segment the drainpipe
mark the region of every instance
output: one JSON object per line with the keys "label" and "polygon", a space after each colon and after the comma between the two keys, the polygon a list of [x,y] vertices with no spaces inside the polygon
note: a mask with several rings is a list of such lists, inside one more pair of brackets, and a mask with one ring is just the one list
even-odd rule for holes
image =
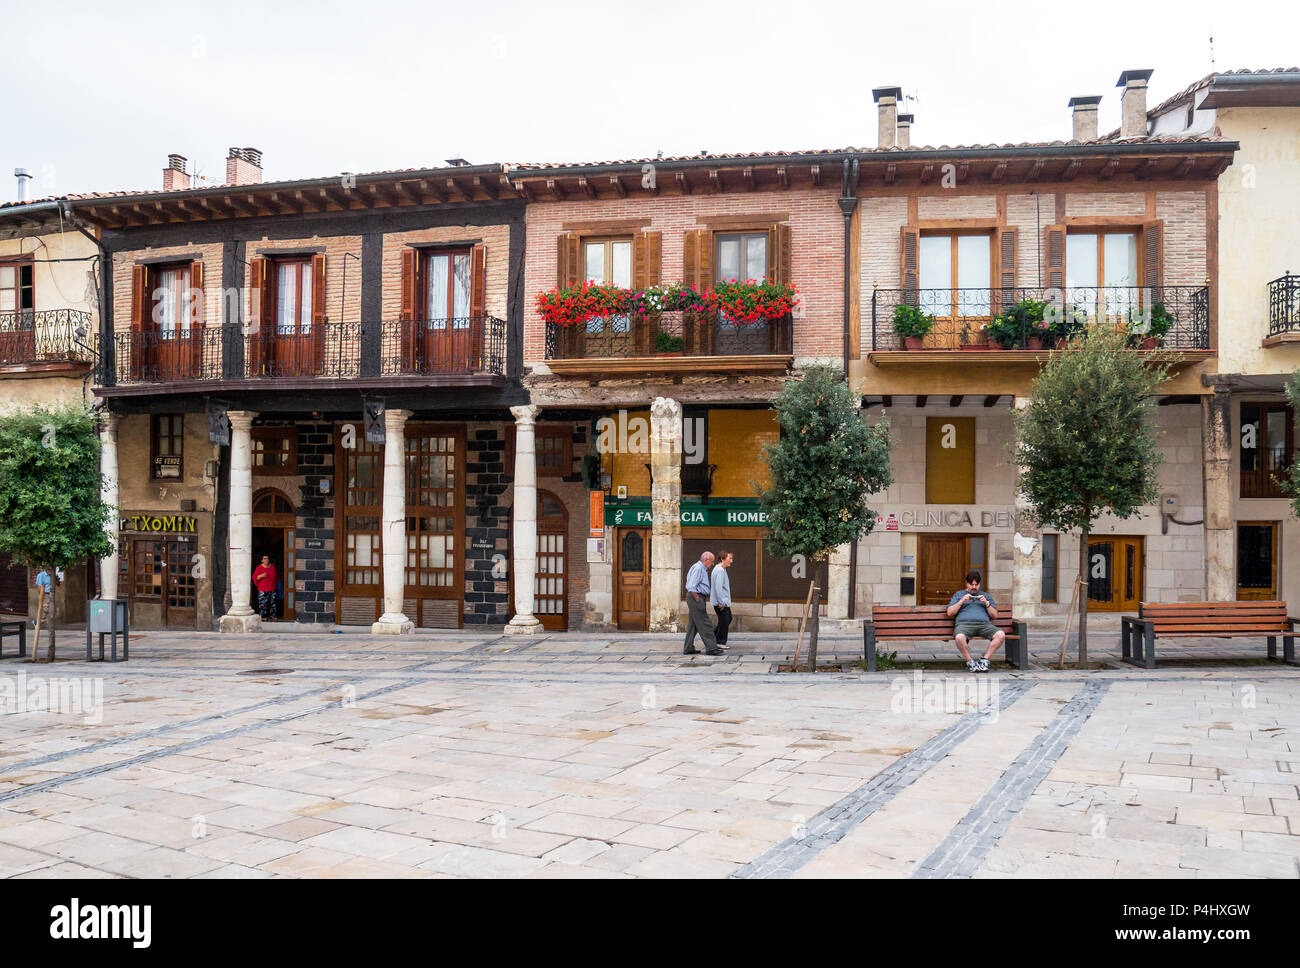
{"label": "drainpipe", "polygon": [[[851,389],[850,372],[850,337],[851,329],[850,306],[853,268],[851,257],[851,219],[858,203],[856,192],[859,174],[859,160],[845,156],[842,167],[842,192],[838,203],[844,219],[843,315],[842,334],[844,379]],[[854,540],[850,547],[850,562],[848,618],[855,619],[856,579],[858,542]]]}
{"label": "drainpipe", "polygon": [[110,315],[107,295],[112,265],[110,257],[100,238],[92,231],[90,226],[73,214],[69,201],[63,200],[60,204],[60,215],[79,232],[95,244],[97,250],[100,277],[96,284],[99,321],[99,348],[98,357],[101,385],[112,385],[115,370],[115,347],[112,340]]}

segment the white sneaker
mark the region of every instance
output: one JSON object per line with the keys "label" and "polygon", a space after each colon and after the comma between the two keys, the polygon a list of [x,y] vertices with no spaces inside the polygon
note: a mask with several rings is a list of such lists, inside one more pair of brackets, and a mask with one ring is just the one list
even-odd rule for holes
{"label": "white sneaker", "polygon": [[977,660],[978,664],[976,671],[983,673],[988,673],[990,669],[989,658],[980,658]]}
{"label": "white sneaker", "polygon": [[967,660],[966,664],[969,671],[974,672],[980,672],[978,660],[972,659]]}

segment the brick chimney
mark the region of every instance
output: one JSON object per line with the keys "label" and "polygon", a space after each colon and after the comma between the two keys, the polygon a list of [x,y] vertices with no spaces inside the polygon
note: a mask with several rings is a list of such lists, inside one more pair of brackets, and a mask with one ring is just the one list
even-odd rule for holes
{"label": "brick chimney", "polygon": [[262,154],[260,150],[253,148],[239,148],[233,147],[229,149],[226,167],[226,183],[230,186],[259,184],[263,181]]}
{"label": "brick chimney", "polygon": [[1073,109],[1072,115],[1073,125],[1072,140],[1079,142],[1094,141],[1099,137],[1098,106],[1102,96],[1077,96],[1071,98],[1067,105]]}
{"label": "brick chimney", "polygon": [[186,167],[187,161],[184,156],[173,153],[168,155],[168,165],[163,170],[163,190],[185,190],[190,188],[191,181]]}
{"label": "brick chimney", "polygon": [[887,148],[895,146],[897,142],[897,104],[903,95],[900,87],[886,87],[872,90],[873,98],[878,106],[878,147]]}
{"label": "brick chimney", "polygon": [[906,148],[910,146],[910,129],[914,116],[911,114],[901,114],[897,116],[897,129],[896,140],[897,146]]}
{"label": "brick chimney", "polygon": [[1120,134],[1122,138],[1131,138],[1144,137],[1148,134],[1147,116],[1147,82],[1154,71],[1150,68],[1140,70],[1127,70],[1120,75],[1117,86],[1123,88],[1121,96],[1121,127]]}

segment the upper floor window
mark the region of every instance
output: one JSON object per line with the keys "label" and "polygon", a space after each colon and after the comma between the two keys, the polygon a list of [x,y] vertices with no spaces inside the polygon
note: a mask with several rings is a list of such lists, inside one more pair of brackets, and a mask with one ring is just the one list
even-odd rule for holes
{"label": "upper floor window", "polygon": [[1281,403],[1242,403],[1240,410],[1240,497],[1245,498],[1260,498],[1283,497],[1277,477],[1285,475],[1292,459],[1293,417],[1290,407]]}
{"label": "upper floor window", "polygon": [[715,259],[716,273],[715,282],[732,281],[762,280],[769,275],[768,260],[768,232],[756,233],[720,233],[715,236],[716,255]]}
{"label": "upper floor window", "polygon": [[297,429],[290,427],[283,428],[254,428],[251,433],[251,452],[253,472],[259,474],[292,474],[297,472]]}
{"label": "upper floor window", "polygon": [[[623,288],[632,288],[632,240],[625,238],[589,239],[583,241],[583,254],[584,278],[586,282],[611,285]],[[617,315],[610,319],[596,318],[588,320],[586,330],[588,334],[596,335],[604,333],[608,322],[610,331],[616,333],[630,332],[631,322],[627,315]]]}
{"label": "upper floor window", "polygon": [[152,268],[153,281],[152,292],[153,303],[152,318],[160,335],[165,339],[172,339],[178,335],[189,336],[190,318],[188,295],[190,272],[190,263],[157,266]]}
{"label": "upper floor window", "polygon": [[0,313],[11,313],[34,310],[34,289],[33,265],[29,262],[0,263]]}
{"label": "upper floor window", "polygon": [[453,328],[464,328],[469,325],[472,276],[470,251],[429,250],[424,254],[425,260],[424,272],[425,278],[425,318],[431,322],[434,328],[445,328],[446,320],[452,320]]}
{"label": "upper floor window", "polygon": [[1067,236],[1066,259],[1066,288],[1138,287],[1138,234],[1130,230],[1103,232],[1070,232]]}
{"label": "upper floor window", "polygon": [[993,239],[991,234],[927,233],[919,238],[919,282],[921,305],[925,312],[941,317],[964,316],[988,316],[990,312],[990,289],[992,285],[992,253]]}
{"label": "upper floor window", "polygon": [[312,259],[280,259],[275,265],[275,295],[276,333],[281,336],[298,335],[310,335],[313,312],[313,268]]}

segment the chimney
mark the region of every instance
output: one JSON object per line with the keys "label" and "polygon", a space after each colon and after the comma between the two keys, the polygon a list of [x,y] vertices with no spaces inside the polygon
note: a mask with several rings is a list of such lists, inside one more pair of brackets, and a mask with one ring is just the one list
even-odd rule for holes
{"label": "chimney", "polygon": [[186,169],[186,157],[173,153],[168,155],[168,165],[163,171],[163,189],[168,191],[173,190],[185,190],[190,188],[190,177]]}
{"label": "chimney", "polygon": [[229,149],[226,168],[226,182],[229,187],[262,183],[262,152],[254,148],[242,148],[233,147]]}
{"label": "chimney", "polygon": [[914,116],[911,114],[902,114],[897,116],[897,134],[896,141],[898,146],[905,148],[910,146],[910,129]]}
{"label": "chimney", "polygon": [[1072,115],[1073,125],[1072,140],[1079,142],[1092,141],[1097,140],[1099,133],[1099,103],[1102,96],[1077,96],[1071,98],[1067,105],[1073,109]]}
{"label": "chimney", "polygon": [[897,139],[897,102],[902,96],[901,87],[886,87],[872,90],[873,98],[878,106],[878,147],[887,148],[895,146]]}
{"label": "chimney", "polygon": [[32,177],[30,170],[23,168],[17,168],[13,170],[17,181],[17,191],[16,202],[27,202],[28,183]]}
{"label": "chimney", "polygon": [[1120,75],[1117,86],[1123,88],[1121,99],[1121,127],[1120,134],[1122,138],[1131,138],[1144,137],[1148,134],[1147,116],[1147,82],[1153,72],[1150,68],[1140,70],[1127,70]]}

